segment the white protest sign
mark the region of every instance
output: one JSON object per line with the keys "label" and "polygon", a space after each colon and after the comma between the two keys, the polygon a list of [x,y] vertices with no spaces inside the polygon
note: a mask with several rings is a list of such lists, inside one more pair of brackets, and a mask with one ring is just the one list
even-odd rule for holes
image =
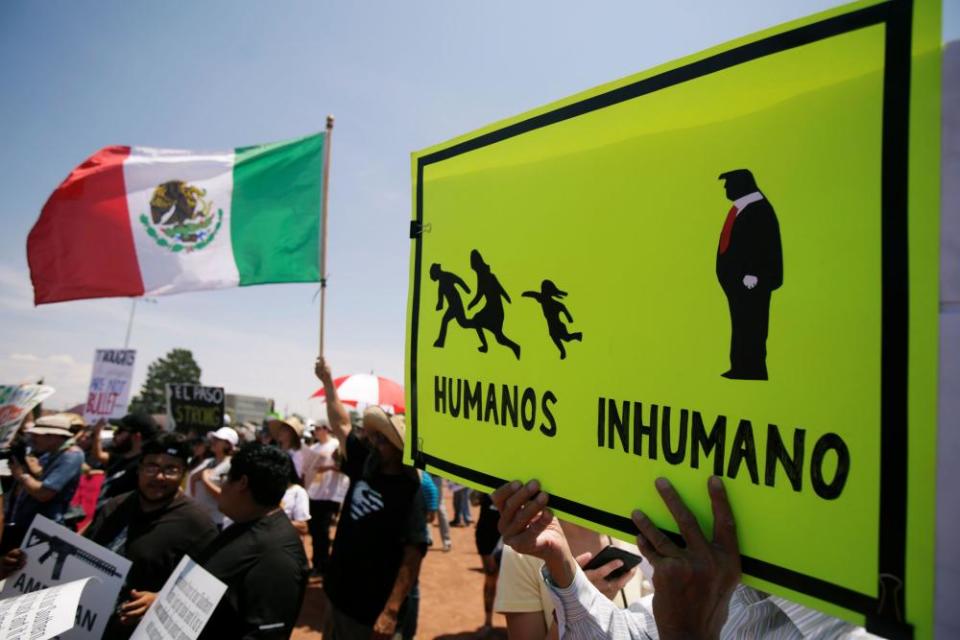
{"label": "white protest sign", "polygon": [[26,567],[6,579],[0,598],[15,596],[64,584],[82,578],[92,577],[91,583],[84,591],[76,611],[76,624],[73,629],[60,636],[64,640],[98,640],[102,635],[109,619],[116,607],[118,596],[131,565],[130,561],[88,540],[38,514],[27,532],[21,547],[27,556]]}
{"label": "white protest sign", "polygon": [[226,590],[226,585],[200,566],[188,556],[184,556],[159,593],[155,601],[137,627],[131,640],[195,640],[203,629]]}
{"label": "white protest sign", "polygon": [[0,447],[8,445],[10,439],[23,418],[38,404],[42,402],[56,391],[53,387],[35,384],[24,384],[22,385],[0,385]]}
{"label": "white protest sign", "polygon": [[56,637],[74,627],[79,604],[84,588],[92,578],[86,578],[50,588],[0,600],[0,640],[46,640]]}
{"label": "white protest sign", "polygon": [[84,411],[84,419],[87,424],[94,424],[100,420],[119,418],[126,414],[136,351],[129,349],[118,350],[106,349],[98,349],[95,353],[92,375]]}

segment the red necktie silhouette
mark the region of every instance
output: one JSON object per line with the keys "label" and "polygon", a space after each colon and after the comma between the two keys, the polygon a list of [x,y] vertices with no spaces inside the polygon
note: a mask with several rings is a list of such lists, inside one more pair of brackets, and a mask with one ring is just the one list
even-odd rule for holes
{"label": "red necktie silhouette", "polygon": [[727,249],[729,245],[732,228],[736,219],[737,212],[738,210],[736,206],[732,206],[728,213],[721,233],[718,251],[718,254],[722,255]]}

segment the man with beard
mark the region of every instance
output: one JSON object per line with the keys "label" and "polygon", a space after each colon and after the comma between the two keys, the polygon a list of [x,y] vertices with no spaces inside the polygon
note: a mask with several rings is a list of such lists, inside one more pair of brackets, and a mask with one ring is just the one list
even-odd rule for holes
{"label": "man with beard", "polygon": [[368,407],[363,414],[364,441],[352,429],[348,414],[338,398],[330,368],[322,357],[317,360],[315,372],[324,385],[330,424],[345,453],[342,471],[350,480],[350,487],[344,501],[330,560],[324,576],[324,590],[331,604],[324,633],[325,640],[387,640],[404,629],[413,611],[408,596],[418,579],[421,563],[426,551],[427,533],[423,495],[416,470],[403,464],[403,450],[405,423],[402,416],[388,416],[379,406]]}
{"label": "man with beard", "polygon": [[158,430],[158,426],[148,414],[133,413],[125,416],[116,423],[117,427],[113,440],[112,451],[109,455],[102,450],[100,436],[103,426],[102,422],[98,423],[94,430],[92,449],[94,456],[106,465],[104,482],[101,488],[96,507],[98,512],[110,498],[133,491],[138,487],[137,469],[143,444],[154,437]]}
{"label": "man with beard", "polygon": [[[109,622],[103,638],[107,640],[127,639],[185,553],[195,553],[213,540],[218,532],[206,513],[180,492],[180,485],[186,472],[190,448],[183,435],[167,433],[142,445],[142,460],[133,475],[137,480],[137,490],[116,497],[106,502],[84,534],[88,539],[125,557],[133,563],[126,579],[126,596]],[[20,568],[26,563],[26,556],[16,548],[3,559],[4,574]]]}

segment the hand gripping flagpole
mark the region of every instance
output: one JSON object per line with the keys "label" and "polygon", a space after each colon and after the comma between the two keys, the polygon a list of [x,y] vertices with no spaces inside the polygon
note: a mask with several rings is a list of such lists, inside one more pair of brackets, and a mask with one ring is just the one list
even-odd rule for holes
{"label": "hand gripping flagpole", "polygon": [[323,357],[324,349],[324,340],[325,298],[327,275],[326,269],[328,202],[328,186],[330,155],[334,119],[333,115],[328,115],[326,121],[326,134],[324,140],[324,154],[322,178],[322,198],[321,211],[322,221],[320,229],[319,245],[320,249],[320,286],[319,341],[319,355]]}

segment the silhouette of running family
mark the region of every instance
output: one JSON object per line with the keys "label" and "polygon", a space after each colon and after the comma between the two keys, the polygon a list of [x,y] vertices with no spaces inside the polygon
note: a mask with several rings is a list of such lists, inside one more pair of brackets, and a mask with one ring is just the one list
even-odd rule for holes
{"label": "silhouette of running family", "polygon": [[[491,333],[498,343],[511,349],[516,358],[520,358],[521,346],[504,334],[503,327],[505,312],[503,301],[513,303],[510,297],[478,250],[474,249],[470,255],[470,264],[476,275],[476,293],[465,310],[457,286],[467,293],[471,292],[470,288],[457,274],[442,270],[440,263],[433,263],[430,268],[430,278],[438,283],[438,300],[436,310],[442,311],[446,302],[446,311],[441,321],[440,332],[433,346],[440,348],[444,346],[449,323],[454,320],[462,328],[475,330],[481,343],[477,350],[485,353],[489,349],[484,331]],[[522,295],[537,300],[541,306],[550,336],[560,352],[562,360],[567,357],[563,342],[582,341],[582,332],[570,333],[561,318],[563,314],[571,324],[574,320],[568,309],[558,298],[567,296],[566,292],[560,291],[551,280],[543,280],[540,291],[525,291]],[[467,318],[466,311],[475,308],[482,300],[485,304],[471,318]]]}

